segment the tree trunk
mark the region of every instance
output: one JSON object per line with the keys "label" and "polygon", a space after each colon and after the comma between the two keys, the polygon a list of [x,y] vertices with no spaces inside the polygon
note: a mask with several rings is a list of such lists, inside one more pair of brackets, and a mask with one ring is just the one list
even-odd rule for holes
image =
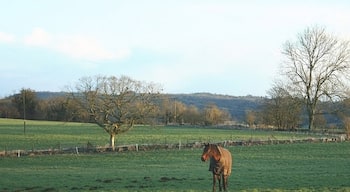
{"label": "tree trunk", "polygon": [[313,118],[314,120],[313,116],[314,117],[311,113],[309,116],[309,128],[308,126],[309,130],[312,130],[314,126],[314,122]]}
{"label": "tree trunk", "polygon": [[110,134],[110,148],[113,150],[111,151],[115,151],[115,134]]}
{"label": "tree trunk", "polygon": [[308,121],[309,125],[308,128],[310,132],[314,127],[314,114],[315,116],[314,112],[314,108],[313,110],[312,107],[309,107],[308,112]]}

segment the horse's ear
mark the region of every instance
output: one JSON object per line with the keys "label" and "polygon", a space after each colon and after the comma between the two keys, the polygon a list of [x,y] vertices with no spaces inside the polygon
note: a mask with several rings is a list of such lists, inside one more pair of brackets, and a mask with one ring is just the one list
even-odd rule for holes
{"label": "horse's ear", "polygon": [[203,143],[204,146],[209,146],[209,143]]}

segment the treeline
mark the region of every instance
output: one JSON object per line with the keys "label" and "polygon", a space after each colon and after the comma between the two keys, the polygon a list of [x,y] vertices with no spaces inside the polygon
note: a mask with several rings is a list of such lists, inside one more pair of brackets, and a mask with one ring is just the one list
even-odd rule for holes
{"label": "treeline", "polygon": [[[75,100],[71,99],[68,94],[57,94],[58,96],[52,96],[45,98],[40,98],[34,90],[28,89],[22,89],[19,94],[15,94],[0,100],[0,118],[13,118],[22,119],[41,120],[75,122],[94,122],[94,120],[87,111],[82,110]],[[231,115],[227,110],[220,108],[215,103],[209,103],[203,108],[199,108],[194,105],[187,105],[181,101],[170,98],[163,94],[158,104],[157,109],[152,116],[155,117],[152,123],[159,124],[180,124],[203,125],[218,125],[231,120]]]}
{"label": "treeline", "polygon": [[[292,130],[307,126],[306,110],[303,104],[303,101],[290,95],[282,90],[271,90],[269,99],[266,98],[257,100],[259,107],[250,107],[239,105],[236,106],[244,113],[243,118],[232,115],[231,111],[234,106],[230,103],[225,107],[225,102],[217,103],[216,100],[210,101],[209,96],[205,99],[206,103],[200,102],[194,102],[196,95],[191,98],[187,95],[186,100],[181,100],[184,96],[176,98],[174,95],[163,95],[158,103],[158,108],[153,116],[152,123],[170,125],[168,124],[211,125],[229,124],[233,122],[253,128],[274,128],[282,130]],[[30,89],[22,89],[19,94],[15,94],[0,100],[0,118],[9,118],[56,121],[73,122],[89,122],[93,123],[94,119],[85,111],[81,110],[74,100],[71,100],[66,93],[44,93],[40,92],[38,93]],[[323,102],[319,104],[315,118],[315,124],[318,129],[330,129],[339,128],[350,129],[350,99],[346,99],[336,102]],[[226,103],[230,100],[225,98]],[[199,97],[197,100],[204,99]],[[252,106],[253,100],[249,106]]]}
{"label": "treeline", "polygon": [[[294,97],[285,90],[278,88],[269,90],[269,100],[267,98],[259,110],[250,110],[246,112],[246,123],[251,127],[266,127],[277,128],[281,130],[294,130],[298,128],[305,128],[308,124],[307,108],[305,106],[305,102],[302,98]],[[328,130],[329,129],[343,129],[350,134],[350,98],[346,98],[338,101],[325,101],[321,102],[315,107],[314,124],[316,129]]]}

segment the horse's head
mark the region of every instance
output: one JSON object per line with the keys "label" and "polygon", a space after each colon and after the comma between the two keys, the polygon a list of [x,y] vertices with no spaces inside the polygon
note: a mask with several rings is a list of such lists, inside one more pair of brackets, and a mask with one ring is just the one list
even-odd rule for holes
{"label": "horse's head", "polygon": [[208,144],[204,144],[204,147],[203,152],[201,158],[202,161],[207,161],[210,157],[214,157],[215,160],[219,160],[220,158],[220,152],[219,152],[217,147],[216,145],[207,143]]}
{"label": "horse's head", "polygon": [[204,144],[204,147],[203,152],[201,158],[202,161],[207,161],[210,156],[210,145],[211,144],[208,143]]}

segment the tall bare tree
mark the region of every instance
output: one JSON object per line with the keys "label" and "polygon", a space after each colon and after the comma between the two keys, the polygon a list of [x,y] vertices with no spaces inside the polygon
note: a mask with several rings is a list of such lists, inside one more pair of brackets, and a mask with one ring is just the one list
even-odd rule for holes
{"label": "tall bare tree", "polygon": [[110,146],[112,150],[115,150],[115,142],[116,136],[130,130],[136,122],[144,123],[157,108],[157,101],[156,97],[158,97],[161,90],[160,86],[156,84],[138,81],[126,76],[117,77],[113,76],[95,76],[93,77],[83,77],[78,81],[72,91],[72,95],[74,99],[79,105],[84,112],[88,112],[95,123],[105,130],[110,135]]}
{"label": "tall bare tree", "polygon": [[345,79],[349,79],[350,59],[350,55],[349,42],[340,40],[334,36],[327,33],[323,27],[316,26],[307,28],[303,33],[299,34],[297,40],[294,42],[287,41],[284,45],[282,53],[285,55],[286,59],[283,66],[283,74],[287,77],[290,91],[304,100],[308,115],[308,126],[310,130],[314,127],[314,119],[318,102],[323,99],[335,100],[341,98],[347,87]]}

